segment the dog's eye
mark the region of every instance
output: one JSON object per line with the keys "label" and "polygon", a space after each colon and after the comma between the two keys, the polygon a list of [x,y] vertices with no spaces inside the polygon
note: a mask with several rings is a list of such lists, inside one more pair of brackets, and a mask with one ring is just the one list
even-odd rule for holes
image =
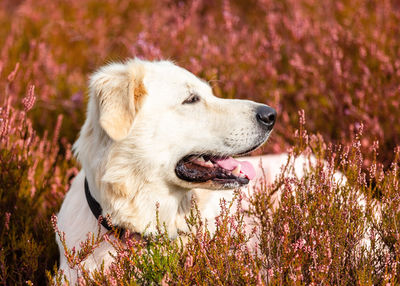
{"label": "dog's eye", "polygon": [[196,94],[192,94],[181,104],[192,104],[198,102],[200,99],[200,97]]}

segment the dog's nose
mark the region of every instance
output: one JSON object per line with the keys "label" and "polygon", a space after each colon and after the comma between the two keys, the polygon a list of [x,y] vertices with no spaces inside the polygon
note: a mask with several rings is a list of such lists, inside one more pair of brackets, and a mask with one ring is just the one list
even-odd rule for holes
{"label": "dog's nose", "polygon": [[275,109],[265,105],[260,105],[262,106],[257,107],[256,111],[256,115],[257,119],[260,123],[264,125],[270,129],[274,126],[276,120],[277,114],[275,110]]}

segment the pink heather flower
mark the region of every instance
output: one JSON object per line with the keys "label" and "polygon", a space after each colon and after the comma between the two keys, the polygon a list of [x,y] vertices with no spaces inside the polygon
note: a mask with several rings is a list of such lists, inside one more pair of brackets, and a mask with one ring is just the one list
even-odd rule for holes
{"label": "pink heather flower", "polygon": [[189,268],[193,266],[193,257],[189,254],[186,259],[184,267],[187,268]]}
{"label": "pink heather flower", "polygon": [[111,286],[118,286],[118,284],[117,280],[113,277],[109,277],[109,282]]}
{"label": "pink heather flower", "polygon": [[12,213],[6,212],[5,215],[5,224],[4,224],[6,229],[9,230],[9,225],[11,214]]}
{"label": "pink heather flower", "polygon": [[20,64],[18,61],[17,64],[15,66],[14,70],[9,74],[7,79],[8,79],[9,82],[12,82],[14,80],[17,73],[19,69]]}
{"label": "pink heather flower", "polygon": [[168,286],[169,284],[168,285],[169,280],[168,273],[166,273],[162,279],[161,281],[161,285],[164,286]]}
{"label": "pink heather flower", "polygon": [[77,281],[77,284],[80,286],[85,286],[86,285],[86,281],[82,278],[84,277],[79,277]]}
{"label": "pink heather flower", "polygon": [[274,275],[274,271],[271,267],[269,270],[268,268],[268,275],[269,277],[273,277]]}
{"label": "pink heather flower", "polygon": [[304,109],[302,109],[298,111],[299,119],[300,126],[301,125],[305,125],[306,123],[305,117],[305,113]]}
{"label": "pink heather flower", "polygon": [[35,93],[34,95],[35,86],[31,84],[28,90],[27,96],[24,98],[23,98],[22,102],[24,106],[24,108],[26,112],[30,110],[33,106],[36,100]]}
{"label": "pink heather flower", "polygon": [[289,225],[290,224],[286,223],[284,225],[284,230],[285,234],[288,234],[289,232]]}
{"label": "pink heather flower", "polygon": [[61,114],[59,114],[57,118],[57,120],[56,125],[54,129],[54,133],[52,141],[52,146],[56,146],[58,145],[57,140],[58,142],[60,132],[63,119],[63,115]]}

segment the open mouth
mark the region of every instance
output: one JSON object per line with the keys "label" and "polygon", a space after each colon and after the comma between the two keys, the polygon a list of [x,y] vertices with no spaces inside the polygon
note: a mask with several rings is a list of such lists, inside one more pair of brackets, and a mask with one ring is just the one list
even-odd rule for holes
{"label": "open mouth", "polygon": [[248,184],[250,180],[255,177],[255,170],[251,163],[244,161],[239,161],[231,157],[225,157],[210,155],[188,155],[179,161],[175,169],[178,178],[189,182],[198,183],[212,182],[221,186],[230,188],[239,187]]}

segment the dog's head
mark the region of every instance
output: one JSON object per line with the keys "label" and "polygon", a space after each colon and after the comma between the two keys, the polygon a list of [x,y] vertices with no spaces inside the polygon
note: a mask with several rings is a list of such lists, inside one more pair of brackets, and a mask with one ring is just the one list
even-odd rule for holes
{"label": "dog's head", "polygon": [[[198,187],[212,189],[234,188],[247,184],[254,175],[254,169],[248,162],[241,162],[232,158],[254,150],[266,141],[275,123],[276,113],[271,107],[250,101],[222,99],[215,97],[210,86],[186,70],[166,61],[154,62],[132,60],[125,63],[116,63],[103,67],[92,76],[90,82],[90,99],[87,119],[77,144],[78,158],[87,155],[94,161],[96,156],[100,166],[93,165],[92,168],[97,168],[97,179],[108,182],[122,182],[126,179],[134,177],[138,180],[171,186],[183,190]],[[82,151],[81,145],[86,144],[87,151]],[[94,150],[88,149],[97,149],[98,155],[93,155]]]}

